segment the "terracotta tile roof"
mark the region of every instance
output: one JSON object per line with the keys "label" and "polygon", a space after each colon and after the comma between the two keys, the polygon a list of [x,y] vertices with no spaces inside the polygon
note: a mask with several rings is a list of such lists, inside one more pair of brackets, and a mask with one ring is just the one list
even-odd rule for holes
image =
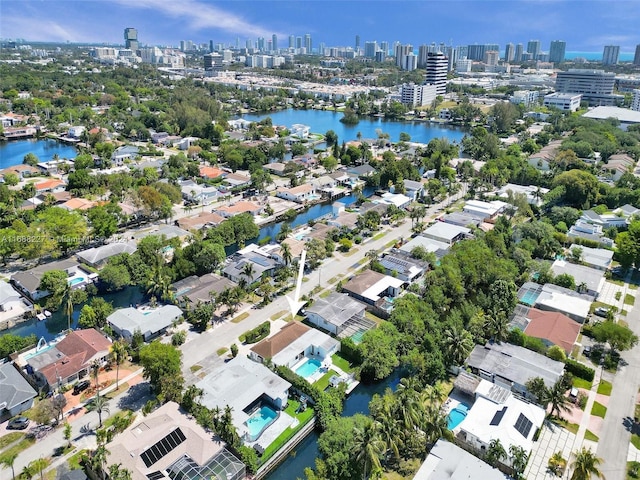
{"label": "terracotta tile roof", "polygon": [[178,220],[178,226],[186,230],[189,230],[193,228],[199,229],[207,224],[215,225],[219,224],[226,219],[218,214],[210,212],[201,212],[196,215],[188,217],[183,218]]}
{"label": "terracotta tile roof", "polygon": [[252,212],[260,210],[260,206],[252,202],[246,201],[239,201],[233,205],[220,207],[216,210],[236,214],[247,212]]}
{"label": "terracotta tile roof", "polygon": [[530,336],[547,340],[561,347],[566,353],[570,353],[577,338],[580,332],[581,325],[563,314],[557,312],[543,311],[531,308],[527,317],[530,321],[524,332]]}
{"label": "terracotta tile roof", "polygon": [[47,379],[52,384],[57,382],[57,376],[64,379],[73,375],[88,367],[94,358],[100,358],[107,355],[111,347],[111,342],[95,329],[87,329],[70,332],[65,338],[54,346],[63,356],[55,362],[43,367],[39,370]]}
{"label": "terracotta tile roof", "polygon": [[284,349],[311,329],[311,328],[299,322],[294,321],[289,323],[276,334],[269,338],[263,340],[250,349],[264,359],[271,358]]}
{"label": "terracotta tile roof", "polygon": [[216,178],[222,176],[224,173],[224,171],[218,168],[214,167],[205,166],[201,166],[200,169],[200,176],[207,178]]}
{"label": "terracotta tile roof", "polygon": [[95,202],[81,198],[72,198],[61,205],[61,207],[65,208],[69,210],[86,210],[92,208],[95,204]]}
{"label": "terracotta tile roof", "polygon": [[37,191],[42,190],[52,189],[64,184],[65,183],[61,180],[57,179],[51,179],[35,184],[34,187],[35,187]]}

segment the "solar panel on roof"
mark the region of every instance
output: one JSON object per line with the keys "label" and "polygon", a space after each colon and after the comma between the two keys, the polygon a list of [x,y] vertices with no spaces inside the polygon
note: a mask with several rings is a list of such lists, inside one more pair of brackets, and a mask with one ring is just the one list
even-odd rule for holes
{"label": "solar panel on roof", "polygon": [[270,264],[267,258],[260,256],[255,256],[251,258],[251,261],[259,265],[264,267],[268,267]]}
{"label": "solar panel on roof", "polygon": [[514,428],[526,438],[527,438],[533,425],[531,421],[525,416],[521,413],[518,418],[514,427]]}
{"label": "solar panel on roof", "polygon": [[187,439],[179,427],[177,428],[146,450],[140,455],[147,468],[154,464]]}
{"label": "solar panel on roof", "polygon": [[501,410],[496,411],[490,423],[490,425],[495,426],[499,425],[503,417],[506,412],[508,407],[504,406]]}

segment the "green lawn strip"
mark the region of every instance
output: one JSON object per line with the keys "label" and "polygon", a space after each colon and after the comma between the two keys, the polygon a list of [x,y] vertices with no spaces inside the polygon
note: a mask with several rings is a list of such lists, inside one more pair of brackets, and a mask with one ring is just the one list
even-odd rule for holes
{"label": "green lawn strip", "polygon": [[349,361],[348,362],[345,358],[341,357],[339,353],[334,353],[332,357],[333,364],[343,371],[347,373],[351,373],[353,370]]}
{"label": "green lawn strip", "polygon": [[234,323],[239,323],[248,317],[249,317],[249,312],[245,312],[232,319],[231,322]]}
{"label": "green lawn strip", "polygon": [[294,414],[299,405],[299,402],[290,399],[288,402],[288,406],[285,410],[286,413],[293,417],[298,419],[299,423],[295,428],[289,427],[268,446],[266,448],[260,459],[260,464],[263,464],[278,451],[306,424],[313,418],[314,412],[312,408],[308,408],[303,412],[299,414]]}
{"label": "green lawn strip", "polygon": [[628,463],[627,461],[627,472],[626,479],[628,480],[632,480],[638,478],[638,474],[637,473],[635,473],[640,471],[640,462],[633,461],[629,461]]}
{"label": "green lawn strip", "polygon": [[398,241],[394,239],[389,242],[388,241],[385,245],[386,248],[389,248],[395,245]]}
{"label": "green lawn strip", "polygon": [[627,293],[624,298],[624,304],[633,306],[635,303],[635,296],[632,295]]}
{"label": "green lawn strip", "polygon": [[594,402],[591,413],[591,415],[597,416],[603,418],[605,417],[607,409],[606,407],[598,402]]}
{"label": "green lawn strip", "polygon": [[[203,368],[201,365],[195,364],[190,367],[190,371],[193,373],[197,372],[198,371]],[[216,352],[219,356],[223,354],[227,351],[227,348],[226,347],[222,347]]]}
{"label": "green lawn strip", "polygon": [[600,394],[608,396],[612,395],[611,394],[612,388],[612,384],[609,382],[605,380],[601,380],[598,386],[597,393]]}
{"label": "green lawn strip", "polygon": [[634,446],[635,448],[640,450],[640,435],[636,434],[632,434],[631,438],[631,442]]}
{"label": "green lawn strip", "polygon": [[591,441],[598,442],[599,441],[599,437],[589,430],[587,429],[585,433],[585,440],[589,440]]}
{"label": "green lawn strip", "polygon": [[80,464],[81,459],[84,454],[88,454],[88,450],[84,449],[80,450],[70,457],[68,458],[67,463],[70,469],[73,470],[79,470],[83,468]]}
{"label": "green lawn strip", "polygon": [[583,389],[590,390],[592,386],[592,382],[577,377],[573,377],[573,386],[577,388],[581,388]]}
{"label": "green lawn strip", "polygon": [[378,240],[384,237],[388,232],[384,231],[385,232],[381,232],[373,236],[372,239],[373,241]]}
{"label": "green lawn strip", "polygon": [[335,375],[338,376],[337,372],[333,370],[330,370],[314,383],[315,386],[324,391],[329,385],[329,381],[331,377]]}
{"label": "green lawn strip", "polygon": [[318,295],[320,296],[318,297],[322,298],[326,298],[333,292],[330,290],[326,290]]}
{"label": "green lawn strip", "polygon": [[0,438],[0,450],[1,450],[16,442],[21,439],[25,436],[25,434],[21,432],[11,432],[13,433],[8,433],[8,434],[1,437]]}
{"label": "green lawn strip", "polygon": [[377,324],[379,324],[385,320],[375,315],[367,310],[365,310],[365,318],[366,318],[373,321]]}
{"label": "green lawn strip", "polygon": [[35,439],[31,438],[26,438],[26,437],[19,442],[11,447],[4,450],[0,456],[0,463],[4,463],[5,460],[14,454],[18,454],[25,450],[35,443]]}
{"label": "green lawn strip", "polygon": [[359,249],[357,248],[352,248],[350,251],[342,253],[343,256],[348,257],[353,255],[359,251]]}
{"label": "green lawn strip", "polygon": [[270,320],[274,321],[278,319],[284,315],[288,313],[285,309],[274,314],[270,317]]}
{"label": "green lawn strip", "polygon": [[579,427],[579,425],[574,423],[570,423],[565,420],[554,419],[553,422],[554,423],[566,429],[570,432],[576,434],[577,434]]}
{"label": "green lawn strip", "polygon": [[611,283],[620,286],[624,286],[625,284],[624,280],[616,278],[612,278],[605,280],[609,283]]}

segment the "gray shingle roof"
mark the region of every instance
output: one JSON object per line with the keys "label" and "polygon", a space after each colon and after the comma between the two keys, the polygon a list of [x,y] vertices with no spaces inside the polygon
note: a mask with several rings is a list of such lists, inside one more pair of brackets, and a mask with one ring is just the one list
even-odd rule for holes
{"label": "gray shingle roof", "polygon": [[36,392],[27,381],[16,369],[13,363],[6,363],[0,366],[0,404],[5,404],[5,408],[9,410],[35,397],[37,394]]}
{"label": "gray shingle roof", "polygon": [[307,312],[316,314],[324,319],[331,324],[339,327],[355,315],[363,312],[365,308],[363,304],[342,293],[333,292],[326,298],[318,298],[311,306],[307,308]]}
{"label": "gray shingle roof", "polygon": [[92,265],[98,264],[105,260],[121,253],[133,254],[137,249],[137,244],[134,242],[115,242],[98,247],[89,249],[82,251],[77,254],[78,258]]}

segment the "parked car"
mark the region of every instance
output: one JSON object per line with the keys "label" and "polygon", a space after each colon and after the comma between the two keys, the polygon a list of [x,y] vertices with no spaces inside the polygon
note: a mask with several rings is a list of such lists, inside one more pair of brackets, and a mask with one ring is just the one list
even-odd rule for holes
{"label": "parked car", "polygon": [[610,310],[611,309],[603,307],[599,307],[594,310],[594,314],[598,316],[606,318]]}
{"label": "parked car", "polygon": [[592,350],[591,346],[585,346],[583,350],[583,355],[588,356],[586,357],[590,356]]}
{"label": "parked car", "polygon": [[6,428],[9,430],[23,430],[27,428],[30,422],[31,421],[27,418],[22,416],[20,417],[16,417],[10,420],[8,423]]}
{"label": "parked car", "polygon": [[77,395],[88,388],[89,388],[90,384],[90,380],[85,380],[76,384],[73,389],[73,395]]}

